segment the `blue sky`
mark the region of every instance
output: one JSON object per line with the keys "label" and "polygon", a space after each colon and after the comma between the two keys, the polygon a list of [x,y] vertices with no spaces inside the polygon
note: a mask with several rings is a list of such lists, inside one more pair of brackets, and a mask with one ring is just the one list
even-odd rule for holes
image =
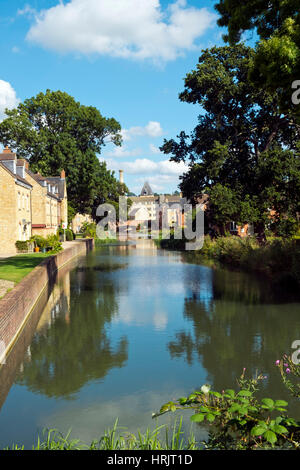
{"label": "blue sky", "polygon": [[116,171],[124,169],[125,181],[132,192],[139,193],[144,181],[148,180],[156,192],[172,192],[177,189],[179,175],[186,170],[184,166],[169,162],[167,156],[160,153],[158,147],[162,145],[164,138],[175,137],[182,130],[190,131],[195,126],[199,108],[190,104],[181,103],[178,99],[178,93],[183,90],[183,80],[186,74],[194,68],[202,49],[216,45],[222,45],[222,30],[216,25],[217,15],[213,8],[215,0],[67,0],[0,0],[1,54],[0,83],[0,119],[3,118],[3,107],[14,107],[17,103],[48,89],[65,91],[83,104],[96,106],[104,116],[117,118],[123,129],[124,141],[121,149],[110,144],[105,147],[100,157],[106,160],[109,168]]}

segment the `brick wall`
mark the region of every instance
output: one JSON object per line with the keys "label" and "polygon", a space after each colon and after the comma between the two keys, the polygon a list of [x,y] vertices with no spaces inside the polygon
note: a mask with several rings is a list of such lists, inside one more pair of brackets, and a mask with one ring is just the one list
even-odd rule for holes
{"label": "brick wall", "polygon": [[50,284],[54,282],[58,273],[58,269],[65,265],[69,261],[78,255],[86,253],[92,249],[94,245],[94,239],[85,240],[73,242],[71,246],[60,253],[45,260],[30,273],[10,292],[0,301],[0,341],[4,341],[7,352],[15,341],[27,318],[45,287],[50,289]]}

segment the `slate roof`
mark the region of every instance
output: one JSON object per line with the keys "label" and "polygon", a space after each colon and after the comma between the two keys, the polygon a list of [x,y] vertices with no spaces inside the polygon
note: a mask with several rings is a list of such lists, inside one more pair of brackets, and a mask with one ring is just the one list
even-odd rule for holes
{"label": "slate roof", "polygon": [[153,196],[153,193],[151,188],[148,182],[145,182],[141,192],[141,196]]}

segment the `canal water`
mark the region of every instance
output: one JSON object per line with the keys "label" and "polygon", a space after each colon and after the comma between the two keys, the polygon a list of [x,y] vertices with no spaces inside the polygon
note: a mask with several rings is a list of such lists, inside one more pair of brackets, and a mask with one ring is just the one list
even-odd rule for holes
{"label": "canal water", "polygon": [[[23,332],[0,371],[0,448],[16,442],[30,448],[44,428],[56,428],[63,432],[72,429],[72,436],[88,443],[100,437],[107,428],[111,428],[118,417],[119,426],[125,426],[132,432],[171,422],[175,415],[165,415],[154,422],[151,415],[165,402],[186,395],[208,382],[215,391],[234,386],[244,367],[249,377],[261,372],[266,377],[262,382],[261,396],[289,400],[290,412],[300,417],[300,407],[297,401],[291,398],[282,383],[275,362],[283,353],[290,353],[292,341],[300,338],[300,302],[278,289],[272,289],[268,282],[246,274],[194,263],[194,255],[160,250],[146,243],[135,246],[104,247],[91,252],[87,257],[79,258],[61,270],[56,280],[42,295]],[[200,439],[205,430],[194,425]],[[185,427],[189,426],[189,416],[185,415]]]}

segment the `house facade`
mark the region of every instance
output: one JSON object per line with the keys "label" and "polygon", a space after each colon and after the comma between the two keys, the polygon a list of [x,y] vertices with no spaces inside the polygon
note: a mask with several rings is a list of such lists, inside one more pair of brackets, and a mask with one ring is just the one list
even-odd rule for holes
{"label": "house facade", "polygon": [[19,240],[26,241],[33,235],[41,235],[45,237],[51,234],[56,234],[59,224],[67,220],[67,196],[65,175],[63,171],[60,177],[44,177],[31,171],[27,161],[22,159],[18,159],[16,154],[6,147],[0,155],[0,254],[12,254],[16,252],[15,242]]}
{"label": "house facade", "polygon": [[77,213],[73,219],[71,225],[72,231],[76,234],[81,232],[82,227],[84,223],[88,223],[89,224],[93,223],[93,221],[92,217],[88,214],[83,214]]}
{"label": "house facade", "polygon": [[137,224],[141,225],[147,222],[150,224],[155,221],[162,226],[162,221],[164,221],[164,225],[168,227],[176,226],[180,227],[184,225],[184,216],[183,212],[184,204],[186,204],[186,199],[180,196],[168,195],[154,195],[147,181],[142,188],[140,196],[129,196],[133,203],[129,212],[129,218]]}

